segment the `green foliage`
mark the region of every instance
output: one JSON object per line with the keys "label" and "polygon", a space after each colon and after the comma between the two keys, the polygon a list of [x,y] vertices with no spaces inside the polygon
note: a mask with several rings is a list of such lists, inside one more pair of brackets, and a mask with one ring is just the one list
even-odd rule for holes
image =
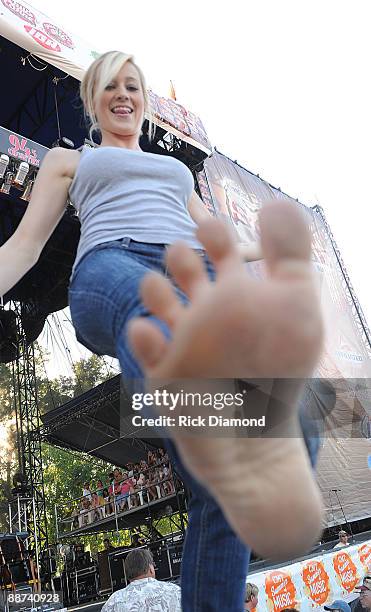
{"label": "green foliage", "polygon": [[[47,445],[43,445],[44,482],[47,502],[48,524],[52,541],[55,534],[54,504],[81,495],[82,482],[93,481],[100,477],[106,480],[108,467],[105,463],[79,453],[73,453]],[[109,371],[103,359],[94,355],[73,364],[73,376],[62,376],[48,381],[44,366],[45,353],[40,348],[35,353],[36,384],[39,408],[41,415],[65,403],[111,377],[114,373]],[[13,379],[11,366],[0,364],[0,437],[1,441],[0,456],[0,530],[7,531],[8,502],[11,497],[12,477],[19,468],[13,394]]]}
{"label": "green foliage", "polygon": [[13,400],[13,384],[12,369],[6,364],[0,364],[0,423],[5,421],[13,416],[14,407]]}

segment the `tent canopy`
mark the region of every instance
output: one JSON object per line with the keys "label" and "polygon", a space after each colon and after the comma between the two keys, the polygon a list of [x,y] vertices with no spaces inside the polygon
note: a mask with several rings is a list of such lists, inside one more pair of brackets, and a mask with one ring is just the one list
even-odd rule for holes
{"label": "tent canopy", "polygon": [[41,431],[45,441],[68,449],[87,453],[113,464],[122,467],[130,461],[135,463],[147,457],[147,449],[157,448],[164,445],[162,438],[153,438],[153,429],[149,430],[134,428],[131,422],[130,406],[123,387],[120,383],[121,377],[118,375],[65,404],[50,411],[42,417],[43,426]]}

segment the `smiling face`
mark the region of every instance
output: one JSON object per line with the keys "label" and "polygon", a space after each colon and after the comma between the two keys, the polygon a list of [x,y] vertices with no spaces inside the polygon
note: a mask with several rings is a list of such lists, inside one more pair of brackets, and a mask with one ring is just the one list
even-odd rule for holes
{"label": "smiling face", "polygon": [[108,146],[111,144],[116,144],[118,140],[125,146],[132,148],[140,148],[138,144],[144,117],[145,101],[139,74],[134,65],[130,61],[126,61],[117,74],[106,86],[100,95],[96,96],[94,108],[96,117],[102,134],[102,146]]}

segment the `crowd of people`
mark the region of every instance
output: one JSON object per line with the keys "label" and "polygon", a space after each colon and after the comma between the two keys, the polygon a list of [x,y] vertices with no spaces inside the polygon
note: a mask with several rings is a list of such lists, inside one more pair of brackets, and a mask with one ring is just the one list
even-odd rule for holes
{"label": "crowd of people", "polygon": [[[175,584],[156,580],[155,568],[152,556],[148,549],[138,549],[129,553],[125,561],[125,571],[129,584],[126,588],[116,591],[108,600],[102,608],[102,612],[127,612],[139,609],[177,612],[181,612],[180,588]],[[366,612],[371,610],[371,576],[366,576],[359,587],[360,597],[349,605],[343,600],[335,600],[331,603],[324,606],[323,610],[335,612]],[[259,601],[259,589],[254,583],[247,583],[245,588],[244,611],[256,611]],[[297,608],[285,608],[280,612],[299,612]],[[151,601],[151,609],[145,606]]]}
{"label": "crowd of people", "polygon": [[105,481],[99,479],[94,486],[89,482],[85,482],[82,489],[82,496],[72,511],[71,530],[80,528],[111,515],[121,513],[149,502],[171,495],[175,492],[175,485],[171,466],[167,452],[161,448],[155,451],[148,451],[147,460],[142,460],[138,463],[128,462],[123,470],[116,468],[110,473]]}

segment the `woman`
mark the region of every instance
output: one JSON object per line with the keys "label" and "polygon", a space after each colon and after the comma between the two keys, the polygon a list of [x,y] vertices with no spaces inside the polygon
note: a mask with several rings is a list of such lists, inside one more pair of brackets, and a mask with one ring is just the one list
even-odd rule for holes
{"label": "woman", "polygon": [[[37,261],[42,249],[64,212],[68,195],[78,211],[81,223],[81,237],[70,285],[70,308],[78,339],[94,352],[118,357],[125,377],[150,381],[193,379],[193,387],[208,378],[207,392],[221,387],[218,378],[307,377],[311,372],[319,356],[321,344],[321,320],[310,269],[310,237],[298,210],[284,203],[266,206],[261,215],[262,246],[270,277],[259,285],[247,277],[241,258],[256,259],[260,253],[253,248],[237,245],[222,222],[211,218],[193,189],[193,178],[187,168],[174,158],[141,152],[139,141],[144,114],[149,106],[143,74],[130,56],[115,51],[99,57],[89,68],[81,84],[81,96],[93,130],[99,128],[102,143],[95,149],[84,149],[82,153],[56,148],[47,153],[35,183],[31,201],[17,231],[0,250],[0,294],[6,293]],[[182,566],[183,610],[242,610],[249,551],[246,545],[265,556],[291,556],[302,552],[318,538],[321,521],[321,504],[300,433],[297,405],[301,387],[299,382],[289,388],[281,382],[275,383],[275,396],[288,407],[289,438],[262,439],[194,438],[175,430],[173,437],[176,447],[169,443],[171,458],[193,495],[189,507],[189,523]],[[233,99],[221,80],[219,105],[224,116],[233,111]],[[183,242],[166,249],[180,238]]]}

